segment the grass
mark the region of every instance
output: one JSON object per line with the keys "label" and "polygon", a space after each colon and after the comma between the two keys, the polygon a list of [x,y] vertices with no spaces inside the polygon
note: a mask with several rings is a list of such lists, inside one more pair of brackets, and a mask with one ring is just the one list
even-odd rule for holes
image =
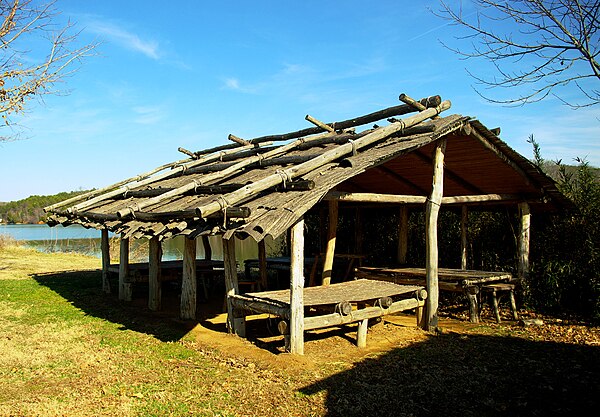
{"label": "grass", "polygon": [[307,334],[306,358],[271,353],[280,347],[280,338],[255,339],[261,347],[193,323],[177,321],[171,313],[149,313],[142,303],[123,304],[101,292],[99,259],[71,254],[46,254],[24,248],[7,246],[0,248],[0,416],[101,415],[142,416],[187,415],[227,416],[394,415],[404,416],[439,415],[567,415],[598,406],[600,363],[600,332],[595,327],[556,321],[534,329],[488,323],[473,327],[457,321],[441,320],[447,330],[435,337],[417,329],[391,324],[374,326],[369,332],[369,348],[361,351],[353,345],[354,330]]}

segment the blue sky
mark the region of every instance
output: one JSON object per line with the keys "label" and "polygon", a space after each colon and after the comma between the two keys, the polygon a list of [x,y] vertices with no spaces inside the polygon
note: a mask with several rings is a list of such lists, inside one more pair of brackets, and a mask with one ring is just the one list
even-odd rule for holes
{"label": "blue sky", "polygon": [[246,138],[307,128],[306,113],[326,122],[345,119],[398,104],[398,95],[403,92],[415,98],[438,94],[454,104],[446,114],[456,113],[476,117],[489,127],[502,127],[501,139],[529,158],[532,153],[526,138],[533,133],[541,145],[544,158],[572,162],[574,157],[586,157],[591,164],[600,167],[600,112],[597,107],[573,111],[553,98],[523,107],[505,107],[484,102],[472,89],[473,82],[464,68],[488,71],[476,61],[463,61],[440,44],[439,39],[451,42],[456,29],[432,14],[428,8],[437,8],[437,1],[305,1],[211,2],[182,0],[172,3],[153,1],[58,1],[63,18],[77,22],[82,42],[101,40],[97,56],[90,58],[61,88],[71,90],[69,95],[47,97],[21,118],[24,140],[0,143],[0,201],[16,200],[32,195],[101,187],[183,157],[176,149],[180,146],[195,151],[227,142],[228,133]]}

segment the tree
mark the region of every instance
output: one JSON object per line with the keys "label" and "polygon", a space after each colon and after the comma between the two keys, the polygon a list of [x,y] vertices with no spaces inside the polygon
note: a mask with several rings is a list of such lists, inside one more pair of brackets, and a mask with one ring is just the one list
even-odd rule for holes
{"label": "tree", "polygon": [[[34,98],[41,99],[44,95],[60,93],[55,85],[76,70],[76,65],[86,56],[91,54],[96,45],[75,46],[78,35],[70,21],[61,24],[54,0],[44,3],[33,0],[0,0],[0,114],[5,127],[14,125],[14,116],[25,111],[30,100]],[[0,135],[0,141],[14,137],[14,130],[12,136]]]}
{"label": "tree", "polygon": [[[470,48],[466,52],[456,47],[447,47],[463,57],[486,60],[493,65],[495,75],[490,77],[468,73],[485,89],[507,88],[517,93],[513,97],[504,99],[493,98],[476,88],[477,93],[490,102],[509,104],[523,104],[539,101],[552,94],[573,108],[597,105],[600,101],[600,65],[597,59],[600,49],[599,19],[600,1],[578,0],[514,0],[508,1],[472,0],[476,11],[464,14],[461,7],[455,8],[442,1],[438,15],[465,29],[467,34],[456,39],[471,40]],[[577,97],[567,96],[561,87],[574,84],[578,90]]]}

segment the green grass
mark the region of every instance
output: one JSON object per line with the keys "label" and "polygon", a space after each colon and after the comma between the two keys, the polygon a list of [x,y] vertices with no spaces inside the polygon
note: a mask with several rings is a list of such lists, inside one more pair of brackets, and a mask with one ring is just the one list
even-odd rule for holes
{"label": "green grass", "polygon": [[[44,254],[22,248],[6,247],[0,250],[0,416],[166,416],[210,416],[413,415],[477,416],[482,415],[573,415],[599,406],[600,334],[597,328],[587,326],[551,325],[533,329],[483,324],[464,328],[459,321],[436,337],[413,328],[391,325],[369,330],[369,347],[381,341],[381,351],[361,351],[354,346],[352,331],[320,339],[313,334],[307,345],[307,357],[300,359],[285,355],[274,355],[231,336],[199,329],[192,324],[174,320],[168,313],[150,313],[143,304],[126,304],[102,293],[97,259],[65,254]],[[210,338],[219,338],[219,344],[212,344]]]}

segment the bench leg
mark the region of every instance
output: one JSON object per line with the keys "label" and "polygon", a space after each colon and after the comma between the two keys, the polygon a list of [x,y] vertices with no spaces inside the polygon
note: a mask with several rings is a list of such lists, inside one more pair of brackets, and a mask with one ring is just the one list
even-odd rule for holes
{"label": "bench leg", "polygon": [[509,293],[510,301],[511,313],[512,311],[513,318],[515,321],[519,319],[518,316],[516,305],[515,297],[514,295],[514,291],[510,291]]}
{"label": "bench leg", "polygon": [[495,290],[491,293],[491,297],[492,305],[494,313],[497,323],[500,323],[501,321],[499,311],[497,294]]}
{"label": "bench leg", "polygon": [[478,296],[477,298],[478,291],[477,287],[472,287],[467,289],[466,293],[469,303],[470,322],[474,323],[478,323],[479,321]]}
{"label": "bench leg", "polygon": [[366,346],[366,342],[368,326],[368,319],[364,319],[358,323],[357,340],[357,346],[360,348],[365,348]]}

